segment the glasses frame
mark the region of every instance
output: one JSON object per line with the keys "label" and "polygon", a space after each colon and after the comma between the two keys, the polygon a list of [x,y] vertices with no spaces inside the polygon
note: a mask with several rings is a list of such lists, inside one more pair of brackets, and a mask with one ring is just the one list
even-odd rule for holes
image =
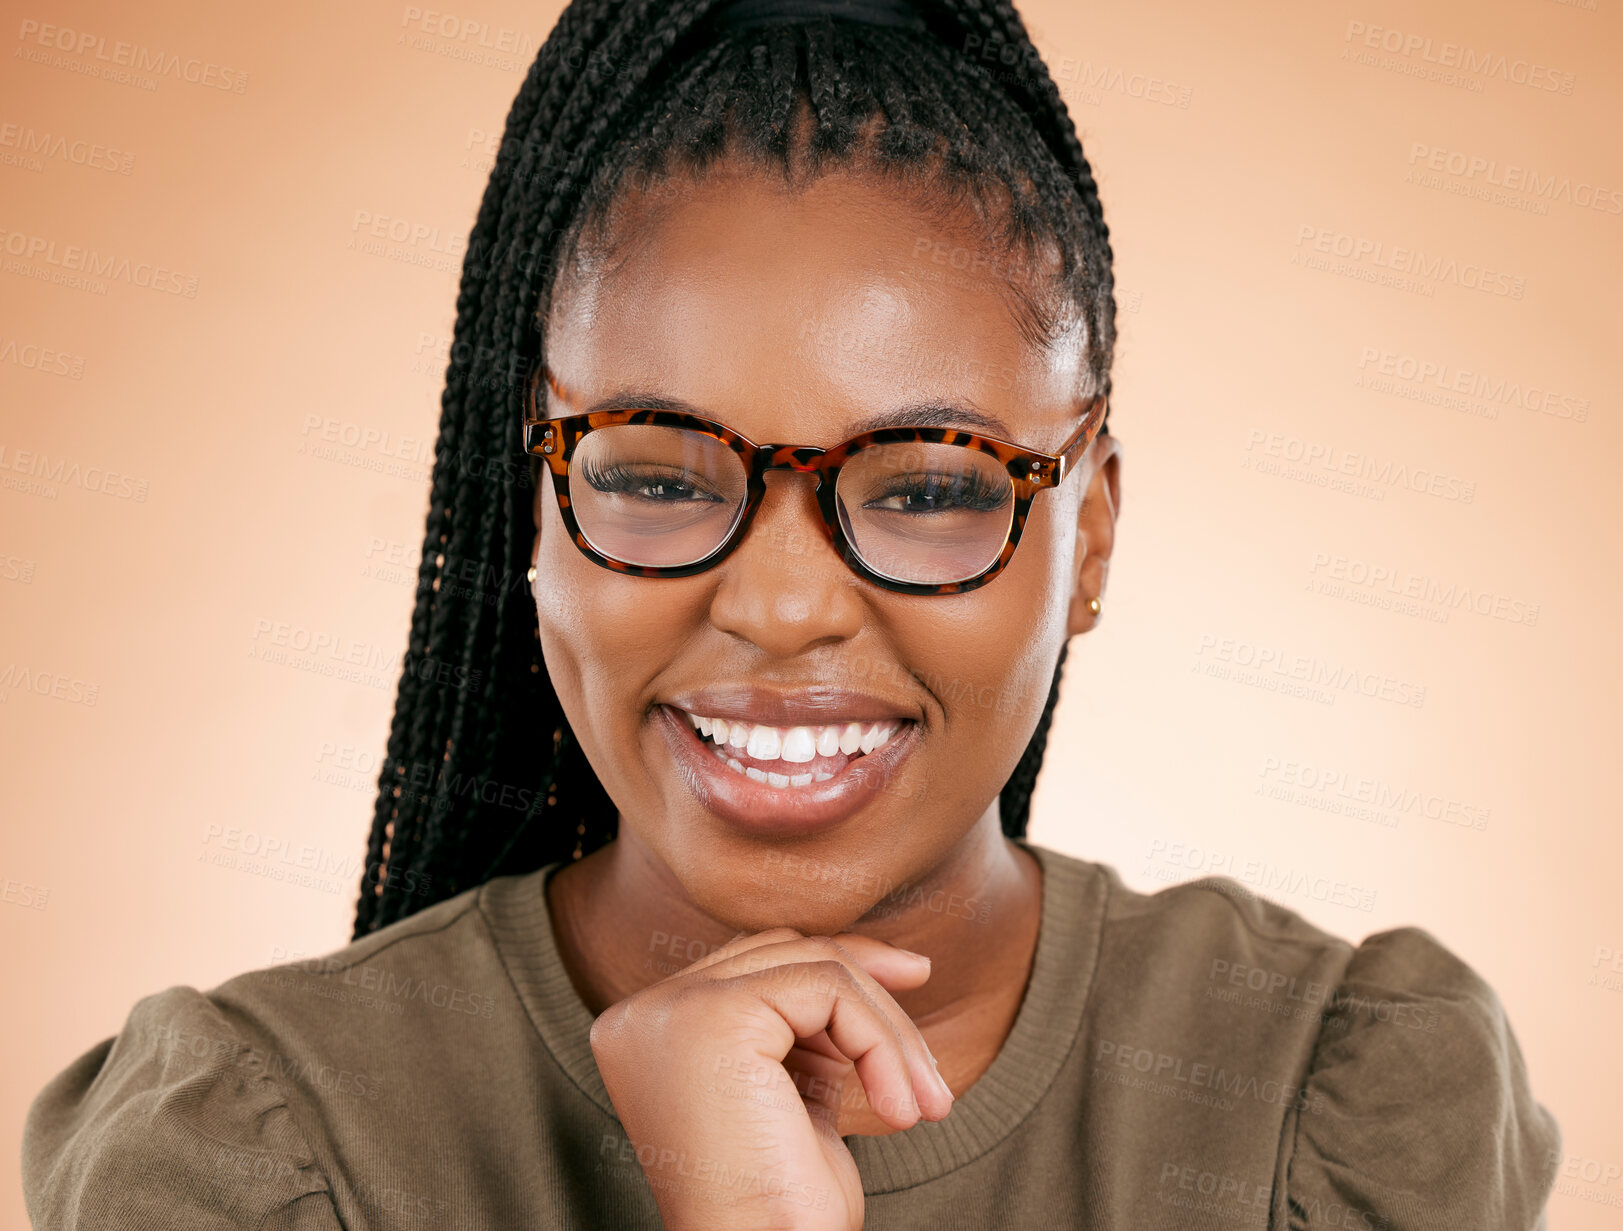
{"label": "glasses frame", "polygon": [[[765,476],[774,469],[813,474],[824,535],[845,564],[861,578],[889,591],[915,595],[939,595],[969,592],[995,579],[1012,559],[1037,492],[1061,484],[1102,428],[1109,402],[1102,394],[1087,401],[1083,422],[1056,454],[1033,450],[1008,441],[955,428],[924,426],[885,427],[859,434],[831,448],[781,443],[758,444],[723,423],[680,411],[637,408],[595,411],[552,418],[538,416],[537,394],[543,378],[556,386],[544,364],[537,366],[527,381],[522,437],[524,453],[549,465],[562,521],[578,549],[591,561],[611,571],[642,577],[685,577],[709,570],[726,558],[743,541],[766,494]],[[851,455],[876,445],[915,442],[954,445],[983,452],[997,459],[1010,478],[1014,504],[1006,541],[994,561],[978,575],[953,583],[907,583],[877,572],[865,563],[842,531],[835,502],[839,469]],[[741,458],[748,478],[744,506],[731,531],[711,553],[696,562],[674,566],[633,565],[602,554],[583,536],[573,512],[569,492],[569,464],[581,440],[593,430],[626,424],[684,428],[704,434],[727,446]]]}

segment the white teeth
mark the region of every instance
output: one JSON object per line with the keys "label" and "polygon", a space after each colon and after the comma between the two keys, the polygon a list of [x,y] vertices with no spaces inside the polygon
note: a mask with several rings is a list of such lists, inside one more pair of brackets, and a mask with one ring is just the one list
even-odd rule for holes
{"label": "white teeth", "polygon": [[747,743],[747,753],[753,758],[760,760],[770,760],[779,758],[781,742],[778,730],[771,726],[754,725],[750,728]]}
{"label": "white teeth", "polygon": [[788,729],[784,735],[779,755],[781,759],[793,763],[802,763],[811,761],[817,754],[814,734],[811,728],[803,726],[796,726]]}
{"label": "white teeth", "polygon": [[887,742],[896,729],[893,724],[886,722],[877,722],[868,727],[862,736],[860,746],[863,753],[870,753]]}
{"label": "white teeth", "polygon": [[[830,757],[840,753],[850,756],[870,753],[889,742],[902,725],[901,720],[891,719],[869,723],[855,722],[814,726],[793,726],[785,728],[690,714],[684,711],[684,715],[700,734],[715,745],[718,756],[744,773],[743,765],[726,753],[737,748],[759,762],[778,760],[791,764],[804,764],[818,757]],[[767,781],[774,777],[785,777],[785,782],[794,783],[805,775],[788,776],[762,771]],[[811,781],[825,781],[832,774],[818,773]]]}
{"label": "white teeth", "polygon": [[774,787],[802,787],[813,783],[827,781],[835,776],[831,773],[822,771],[810,772],[787,776],[774,772],[761,770],[754,766],[746,767],[736,758],[727,756],[718,748],[712,749],[718,760],[722,760],[734,771],[745,775],[756,781],[764,782]]}

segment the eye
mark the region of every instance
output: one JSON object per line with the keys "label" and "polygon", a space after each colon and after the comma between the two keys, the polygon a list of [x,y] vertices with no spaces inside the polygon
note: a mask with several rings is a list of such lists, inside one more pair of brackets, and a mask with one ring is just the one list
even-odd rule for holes
{"label": "eye", "polygon": [[881,491],[862,505],[864,509],[920,515],[953,512],[992,512],[1002,509],[1010,494],[1006,484],[994,485],[975,469],[957,473],[918,472],[894,476],[886,480]]}
{"label": "eye", "polygon": [[650,466],[632,466],[617,463],[606,466],[588,465],[582,468],[585,479],[597,491],[655,503],[721,503],[724,497],[705,486],[693,472]]}

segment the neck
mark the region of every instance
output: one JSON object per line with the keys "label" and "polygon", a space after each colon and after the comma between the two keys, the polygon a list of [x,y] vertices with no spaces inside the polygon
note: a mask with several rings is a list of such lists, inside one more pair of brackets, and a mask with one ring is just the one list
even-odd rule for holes
{"label": "neck", "polygon": [[[931,957],[933,975],[923,987],[896,995],[897,1002],[925,1034],[946,1069],[948,1052],[971,1046],[967,1037],[997,1033],[990,1050],[994,1056],[1012,1022],[1029,973],[1041,914],[1041,873],[1035,858],[1002,835],[995,802],[937,867],[880,902],[846,928]],[[678,971],[734,938],[737,929],[706,914],[693,903],[671,872],[623,823],[618,838],[592,855],[558,870],[548,888],[548,907],[559,951],[576,991],[593,1014]]]}

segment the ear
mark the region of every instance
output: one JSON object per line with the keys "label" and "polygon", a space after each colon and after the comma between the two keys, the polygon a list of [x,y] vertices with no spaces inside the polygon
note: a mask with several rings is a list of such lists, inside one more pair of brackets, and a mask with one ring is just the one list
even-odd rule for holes
{"label": "ear", "polygon": [[1076,553],[1077,577],[1068,612],[1067,637],[1089,631],[1101,617],[1090,610],[1089,601],[1096,598],[1102,602],[1120,507],[1120,442],[1113,436],[1105,433],[1094,440],[1084,455],[1083,463],[1087,477],[1087,486],[1078,512]]}

